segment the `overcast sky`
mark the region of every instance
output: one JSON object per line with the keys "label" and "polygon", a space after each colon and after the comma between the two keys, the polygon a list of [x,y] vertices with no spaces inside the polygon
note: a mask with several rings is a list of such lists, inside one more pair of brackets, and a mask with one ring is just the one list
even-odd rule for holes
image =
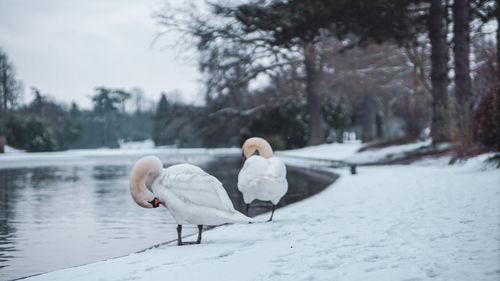
{"label": "overcast sky", "polygon": [[25,88],[24,101],[29,101],[33,98],[30,88],[34,86],[40,89],[42,93],[48,93],[58,101],[69,103],[74,100],[84,107],[90,107],[90,96],[96,86],[103,86],[130,89],[134,87],[142,88],[148,97],[158,100],[161,92],[182,91],[184,101],[191,102],[198,100],[200,84],[195,60],[189,61],[177,57],[180,51],[162,48],[167,42],[175,39],[163,38],[163,42],[150,47],[156,33],[160,30],[152,16],[153,11],[161,6],[162,0],[82,0],[0,0],[0,47],[5,51],[16,68],[17,78],[22,80]]}

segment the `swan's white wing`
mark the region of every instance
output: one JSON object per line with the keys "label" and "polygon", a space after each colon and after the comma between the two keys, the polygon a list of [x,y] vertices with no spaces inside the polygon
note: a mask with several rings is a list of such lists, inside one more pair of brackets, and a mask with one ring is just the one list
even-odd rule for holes
{"label": "swan's white wing", "polygon": [[276,204],[287,191],[288,187],[286,179],[286,168],[282,160],[275,157],[267,158],[263,158],[259,156],[252,156],[246,161],[244,166],[240,172],[238,178],[238,189],[243,193],[244,201],[249,203],[256,199],[267,201],[268,200]]}
{"label": "swan's white wing", "polygon": [[260,177],[265,174],[268,168],[269,163],[266,159],[257,155],[255,155],[248,158],[245,162],[242,168],[239,173],[238,178],[238,189],[243,193],[247,191],[255,188],[258,183]]}
{"label": "swan's white wing", "polygon": [[221,210],[234,210],[234,207],[220,181],[214,177],[208,174],[198,167],[188,164],[179,164],[167,168],[159,180],[158,184],[172,192],[177,198],[185,202],[204,207],[215,208]]}
{"label": "swan's white wing", "polygon": [[238,186],[240,189],[240,185],[244,189],[245,189],[255,184],[260,178],[265,177],[271,180],[281,181],[286,180],[286,168],[284,162],[279,158],[275,157],[267,158],[268,159],[258,156],[251,156],[245,163],[239,174],[238,179]]}
{"label": "swan's white wing", "polygon": [[272,157],[268,159],[267,158],[268,164],[268,166],[265,174],[270,177],[280,180],[286,179],[286,167],[284,163],[280,158],[276,157]]}

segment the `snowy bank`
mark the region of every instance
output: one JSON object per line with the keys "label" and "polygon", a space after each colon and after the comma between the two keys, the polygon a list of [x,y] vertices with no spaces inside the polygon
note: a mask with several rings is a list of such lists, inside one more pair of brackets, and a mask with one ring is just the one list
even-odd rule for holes
{"label": "snowy bank", "polygon": [[[352,164],[362,164],[385,163],[406,157],[408,153],[415,151],[417,149],[430,146],[432,142],[431,138],[424,141],[416,141],[412,143],[399,145],[395,145],[379,148],[373,148],[360,152],[356,152],[364,146],[358,141],[353,141],[341,144],[338,143],[326,144],[294,150],[282,151],[278,154],[285,156],[309,158],[340,161]],[[444,149],[447,145],[444,146],[437,149]]]}
{"label": "snowy bank", "polygon": [[[53,272],[33,277],[28,280],[192,280],[476,280],[498,280],[500,275],[500,174],[498,170],[484,164],[486,154],[459,165],[445,166],[439,161],[428,161],[410,165],[360,167],[357,175],[351,175],[344,169],[333,170],[342,176],[334,184],[315,196],[276,211],[275,221],[241,225],[227,225],[205,232],[201,245],[177,247],[174,242],[155,248],[123,257]],[[266,214],[258,218],[262,220],[268,219]]]}
{"label": "snowy bank", "polygon": [[190,162],[190,157],[205,158],[209,158],[212,156],[237,155],[241,154],[241,148],[216,148],[212,149],[202,148],[179,148],[157,147],[130,147],[126,146],[121,149],[102,148],[98,149],[77,149],[64,151],[52,152],[13,153],[0,154],[0,168],[32,167],[45,166],[72,165],[86,165],[90,163],[103,163],[101,162],[122,164],[128,161],[132,163],[143,156],[150,155],[155,155],[159,157],[167,163]]}
{"label": "snowy bank", "polygon": [[7,145],[5,145],[4,148],[5,151],[3,151],[7,154],[8,153],[24,153],[24,151],[22,150],[17,149]]}

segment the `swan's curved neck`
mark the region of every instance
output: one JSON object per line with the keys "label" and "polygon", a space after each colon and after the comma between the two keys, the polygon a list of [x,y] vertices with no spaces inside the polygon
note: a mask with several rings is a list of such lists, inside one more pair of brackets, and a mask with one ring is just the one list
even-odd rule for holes
{"label": "swan's curved neck", "polygon": [[160,160],[156,157],[152,156],[142,157],[139,161],[137,161],[132,170],[130,178],[130,191],[133,198],[136,203],[142,207],[147,208],[152,208],[153,206],[150,202],[155,199],[154,195],[147,191],[145,187],[146,180],[149,188],[153,181],[161,172],[162,168],[162,164]]}
{"label": "swan's curved neck", "polygon": [[247,139],[243,145],[243,152],[246,158],[250,157],[256,150],[257,150],[261,156],[265,158],[269,158],[273,156],[273,152],[271,147],[269,143],[265,140],[261,138],[255,137]]}

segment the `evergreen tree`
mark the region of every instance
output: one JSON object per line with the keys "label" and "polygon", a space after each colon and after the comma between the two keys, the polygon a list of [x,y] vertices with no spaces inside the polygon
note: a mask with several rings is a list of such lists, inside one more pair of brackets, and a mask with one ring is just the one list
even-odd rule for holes
{"label": "evergreen tree", "polygon": [[95,142],[95,146],[100,147],[117,147],[120,133],[121,131],[121,122],[120,122],[118,106],[120,102],[119,96],[115,95],[115,90],[103,87],[99,87],[95,89],[96,93],[92,98],[94,105],[92,112],[93,131],[93,135]]}
{"label": "evergreen tree", "polygon": [[166,129],[169,116],[170,105],[166,97],[165,93],[162,93],[161,97],[156,110],[153,121],[153,140],[156,146],[168,144],[168,133]]}
{"label": "evergreen tree", "polygon": [[46,124],[46,123],[34,117],[24,117],[17,114],[9,114],[6,119],[5,124],[7,139],[7,143],[11,146],[31,152],[51,151],[55,150],[55,141],[50,129]]}

